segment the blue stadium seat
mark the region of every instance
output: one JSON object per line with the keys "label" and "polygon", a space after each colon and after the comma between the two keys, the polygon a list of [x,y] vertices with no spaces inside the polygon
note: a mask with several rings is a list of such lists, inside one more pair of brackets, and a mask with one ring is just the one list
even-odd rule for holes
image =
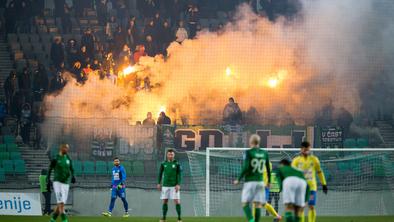
{"label": "blue stadium seat", "polygon": [[96,175],[106,175],[108,171],[107,169],[107,165],[106,162],[102,161],[97,161],[96,164]]}
{"label": "blue stadium seat", "polygon": [[15,174],[23,175],[26,174],[26,168],[25,161],[23,160],[14,160],[13,163],[15,171],[14,170]]}
{"label": "blue stadium seat", "polygon": [[95,171],[94,162],[90,161],[84,161],[83,166],[84,171],[83,171],[85,175],[94,175],[95,173]]}
{"label": "blue stadium seat", "polygon": [[14,174],[14,168],[13,161],[11,160],[3,160],[2,163],[3,168],[6,174]]}

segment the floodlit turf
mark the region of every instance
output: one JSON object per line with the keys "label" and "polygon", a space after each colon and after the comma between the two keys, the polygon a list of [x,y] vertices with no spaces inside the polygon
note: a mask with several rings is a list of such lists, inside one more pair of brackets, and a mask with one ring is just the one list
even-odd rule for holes
{"label": "floodlit turf", "polygon": [[[127,218],[115,217],[108,218],[102,217],[69,217],[69,222],[123,222],[127,221],[138,222],[159,222],[159,218],[151,218],[131,217]],[[318,217],[317,222],[394,222],[394,216],[388,216],[386,217]],[[0,216],[0,221],[3,222],[48,222],[50,217],[34,217],[12,216]],[[245,219],[241,218],[200,218],[194,217],[192,218],[184,218],[183,221],[186,222],[202,222],[206,221],[213,222],[245,222]],[[272,219],[268,217],[264,217],[262,222],[272,222]],[[176,222],[176,218],[171,218],[166,221],[169,222]],[[60,221],[60,218],[57,219]]]}

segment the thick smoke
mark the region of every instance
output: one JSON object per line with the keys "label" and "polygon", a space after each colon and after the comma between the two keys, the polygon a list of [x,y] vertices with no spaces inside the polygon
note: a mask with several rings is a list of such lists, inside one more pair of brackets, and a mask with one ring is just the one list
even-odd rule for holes
{"label": "thick smoke", "polygon": [[[229,97],[234,97],[243,111],[254,113],[252,120],[259,123],[285,124],[292,122],[299,124],[311,123],[316,113],[332,100],[334,107],[338,109],[343,107],[355,115],[366,112],[365,107],[372,107],[377,102],[389,109],[393,108],[394,102],[386,97],[370,102],[370,98],[379,97],[379,92],[386,94],[393,85],[393,71],[394,45],[392,39],[394,32],[394,2],[387,0],[345,1],[303,0],[301,12],[291,20],[280,18],[273,22],[252,12],[248,5],[240,5],[233,21],[217,32],[201,31],[195,40],[187,40],[181,44],[174,43],[168,48],[169,58],[165,60],[149,58],[142,58],[141,63],[148,71],[152,83],[160,85],[150,92],[130,90],[92,77],[82,86],[71,80],[59,95],[47,96],[46,103],[48,108],[46,117],[68,117],[55,119],[57,123],[71,125],[70,121],[95,127],[113,126],[113,119],[126,119],[133,123],[138,120],[142,121],[150,110],[155,116],[164,108],[173,120],[191,124],[220,124],[222,111]],[[382,90],[376,85],[384,76],[387,80]],[[52,126],[54,120],[49,118],[43,126]],[[104,120],[94,122],[89,118],[100,118]]]}

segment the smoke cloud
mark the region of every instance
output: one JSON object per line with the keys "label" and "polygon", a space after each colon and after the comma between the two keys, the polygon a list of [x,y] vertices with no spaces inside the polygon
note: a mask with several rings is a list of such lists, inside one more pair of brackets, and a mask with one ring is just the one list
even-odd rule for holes
{"label": "smoke cloud", "polygon": [[[290,121],[300,124],[311,123],[316,112],[332,100],[335,108],[343,107],[356,115],[367,111],[366,107],[379,106],[392,111],[394,102],[378,93],[390,93],[393,86],[393,73],[394,45],[392,39],[394,35],[394,2],[389,0],[369,0],[365,1],[351,0],[344,1],[338,0],[302,0],[302,10],[291,21],[280,17],[274,22],[257,15],[246,5],[240,5],[233,21],[217,32],[201,31],[195,39],[186,41],[181,44],[173,43],[168,48],[169,56],[166,60],[146,57],[141,59],[141,65],[146,71],[139,75],[150,77],[151,82],[160,85],[149,92],[132,90],[92,77],[82,86],[71,80],[59,95],[51,95],[46,98],[47,117],[63,117],[64,124],[70,125],[70,121],[77,121],[86,125],[98,127],[102,125],[113,126],[112,119],[126,119],[133,123],[144,119],[147,112],[152,112],[155,117],[161,110],[165,110],[173,120],[186,122],[190,124],[215,124],[221,122],[223,108],[229,97],[234,97],[243,111],[256,110],[255,121],[262,123],[285,124]],[[88,118],[102,118],[105,120],[92,122]],[[48,119],[43,126],[51,126],[52,122]],[[379,83],[384,78],[384,85]],[[369,101],[376,97],[381,99]]]}

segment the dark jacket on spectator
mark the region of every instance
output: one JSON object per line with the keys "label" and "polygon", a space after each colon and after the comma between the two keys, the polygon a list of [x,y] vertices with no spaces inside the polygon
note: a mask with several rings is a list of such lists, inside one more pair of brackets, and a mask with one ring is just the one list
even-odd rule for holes
{"label": "dark jacket on spectator", "polygon": [[58,68],[63,61],[64,63],[64,48],[63,44],[59,41],[60,42],[54,42],[51,47],[50,54],[51,60],[55,67]]}
{"label": "dark jacket on spectator", "polygon": [[161,112],[157,122],[158,125],[164,125],[162,124],[169,125],[171,124],[171,119],[167,116],[166,115],[164,112]]}

